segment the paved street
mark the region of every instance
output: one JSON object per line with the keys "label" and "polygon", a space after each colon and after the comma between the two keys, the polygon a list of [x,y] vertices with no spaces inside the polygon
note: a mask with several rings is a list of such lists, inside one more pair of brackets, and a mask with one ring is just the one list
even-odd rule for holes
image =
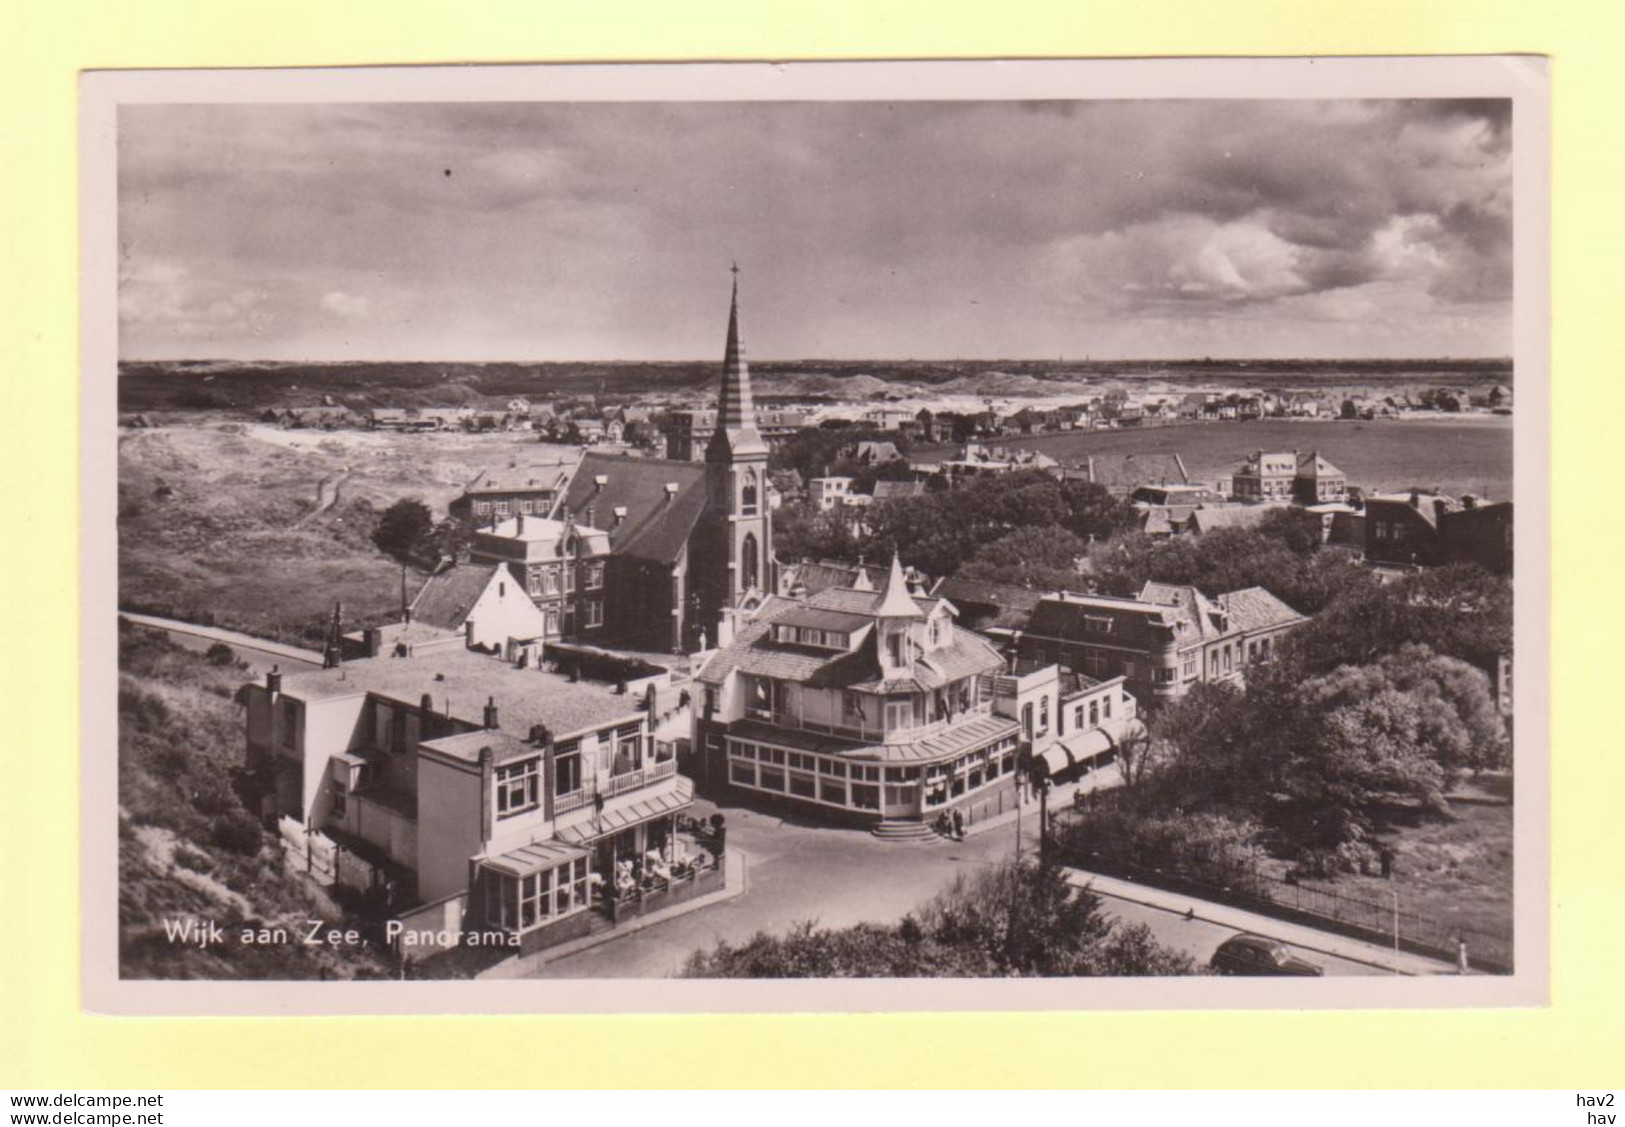
{"label": "paved street", "polygon": [[[739,943],[761,930],[777,933],[804,919],[838,927],[865,921],[894,922],[960,874],[1010,857],[1017,841],[1013,824],[958,842],[886,843],[863,831],[796,822],[737,808],[726,808],[730,845],[748,853],[747,892],[737,898],[538,967],[537,978],[658,977],[676,974],[691,951],[710,946],[720,938]],[[1159,941],[1180,948],[1203,963],[1235,929],[1120,900],[1104,898],[1105,909],[1117,919],[1148,924]],[[1377,968],[1317,953],[1300,952],[1331,974],[1383,974]],[[1036,848],[1036,812],[1023,820],[1025,851]],[[714,807],[697,801],[695,812],[709,814]]]}

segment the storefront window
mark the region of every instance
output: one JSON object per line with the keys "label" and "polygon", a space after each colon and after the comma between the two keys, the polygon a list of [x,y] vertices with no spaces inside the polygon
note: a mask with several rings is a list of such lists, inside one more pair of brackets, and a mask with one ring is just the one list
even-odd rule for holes
{"label": "storefront window", "polygon": [[878,810],[880,806],[879,788],[873,785],[856,784],[852,785],[852,805],[858,809],[869,810]]}

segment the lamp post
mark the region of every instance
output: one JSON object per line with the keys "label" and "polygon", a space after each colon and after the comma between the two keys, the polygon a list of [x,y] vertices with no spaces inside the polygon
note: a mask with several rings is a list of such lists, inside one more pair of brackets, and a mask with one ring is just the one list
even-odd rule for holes
{"label": "lamp post", "polygon": [[[1390,892],[1392,903],[1392,921],[1393,945],[1396,957],[1400,952],[1399,906],[1397,890],[1391,887]],[[1398,974],[1397,964],[1395,970]]]}

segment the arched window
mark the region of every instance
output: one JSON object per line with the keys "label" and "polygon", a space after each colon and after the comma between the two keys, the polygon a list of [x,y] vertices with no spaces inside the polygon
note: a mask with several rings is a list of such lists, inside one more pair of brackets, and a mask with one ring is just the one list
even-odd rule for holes
{"label": "arched window", "polygon": [[749,516],[757,514],[758,504],[758,484],[756,474],[752,471],[746,471],[743,480],[741,499],[741,514]]}
{"label": "arched window", "polygon": [[759,550],[754,534],[747,534],[742,544],[740,561],[741,589],[748,590],[759,586]]}

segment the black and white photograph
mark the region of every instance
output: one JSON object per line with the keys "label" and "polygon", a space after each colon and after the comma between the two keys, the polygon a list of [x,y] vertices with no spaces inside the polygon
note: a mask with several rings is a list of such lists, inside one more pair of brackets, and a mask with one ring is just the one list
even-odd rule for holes
{"label": "black and white photograph", "polygon": [[449,68],[99,74],[85,86],[85,566],[85,976],[107,1008],[152,1012],[1042,1008],[1471,1005],[1539,1001],[1546,990],[1546,71],[1528,59],[1417,59]]}

